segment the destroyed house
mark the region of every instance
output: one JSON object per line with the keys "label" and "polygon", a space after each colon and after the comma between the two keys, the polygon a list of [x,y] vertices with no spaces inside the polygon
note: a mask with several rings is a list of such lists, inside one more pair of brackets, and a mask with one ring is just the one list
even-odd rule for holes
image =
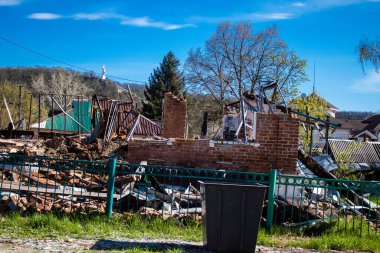
{"label": "destroyed house", "polygon": [[113,100],[105,98],[99,99],[96,96],[92,99],[73,99],[69,104],[69,108],[65,111],[61,105],[58,106],[63,109],[59,113],[52,116],[41,122],[30,125],[30,129],[38,129],[38,131],[51,131],[86,134],[91,134],[92,138],[104,138],[108,141],[113,138],[118,137],[130,139],[133,135],[146,136],[158,136],[162,134],[162,129],[160,124],[149,119],[140,114],[135,103]]}
{"label": "destroyed house", "polygon": [[[150,164],[229,170],[249,171],[258,172],[267,172],[275,168],[286,174],[296,174],[298,143],[298,138],[299,120],[292,117],[288,114],[276,111],[258,111],[246,113],[247,122],[246,127],[247,136],[251,141],[244,142],[239,139],[241,135],[234,133],[236,141],[223,141],[208,139],[190,139],[184,138],[186,135],[186,101],[171,94],[167,93],[164,100],[164,113],[163,130],[165,138],[157,139],[136,139],[128,143],[128,152],[126,156],[127,161],[133,163],[138,163],[145,161]],[[236,130],[244,128],[237,115],[235,124]],[[247,107],[252,102],[247,101]]]}
{"label": "destroyed house", "polygon": [[91,142],[97,138],[103,138],[107,144],[112,139],[116,137],[128,141],[134,136],[150,136],[152,137],[162,135],[162,128],[158,123],[151,120],[142,115],[141,115],[134,102],[127,102],[104,99],[99,99],[95,95],[92,100],[92,107],[91,116],[92,128],[93,130],[89,142]]}

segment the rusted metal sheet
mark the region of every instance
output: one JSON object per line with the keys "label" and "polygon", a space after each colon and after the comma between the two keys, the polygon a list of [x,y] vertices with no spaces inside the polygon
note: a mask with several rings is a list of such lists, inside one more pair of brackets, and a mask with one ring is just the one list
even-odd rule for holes
{"label": "rusted metal sheet", "polygon": [[[101,116],[96,125],[102,124],[106,127],[100,133],[98,127],[94,127],[94,131],[97,131],[93,139],[96,138],[104,138],[105,142],[109,142],[114,137],[118,136],[124,140],[126,136],[128,141],[133,135],[146,136],[157,136],[162,134],[162,129],[160,125],[141,115],[134,102],[126,102],[107,99],[100,99],[94,95],[93,102],[93,111],[99,112]],[[93,117],[95,117],[96,113],[92,113]]]}

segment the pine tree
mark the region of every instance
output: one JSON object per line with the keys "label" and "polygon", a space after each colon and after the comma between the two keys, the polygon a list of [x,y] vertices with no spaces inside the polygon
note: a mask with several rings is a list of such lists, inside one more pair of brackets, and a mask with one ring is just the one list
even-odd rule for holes
{"label": "pine tree", "polygon": [[152,119],[160,119],[162,114],[162,100],[166,92],[170,92],[175,95],[179,95],[180,91],[184,86],[184,80],[182,72],[179,70],[180,64],[179,60],[178,60],[171,51],[166,55],[165,55],[159,67],[154,69],[149,79],[149,85],[146,85],[144,92],[145,100],[142,110],[144,115]]}

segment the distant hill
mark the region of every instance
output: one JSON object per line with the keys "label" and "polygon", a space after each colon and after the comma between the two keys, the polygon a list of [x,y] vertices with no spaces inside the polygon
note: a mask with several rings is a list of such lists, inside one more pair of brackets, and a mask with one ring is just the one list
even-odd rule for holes
{"label": "distant hill", "polygon": [[341,111],[336,113],[336,118],[339,119],[346,119],[359,120],[363,120],[369,117],[369,116],[374,114],[374,112],[370,112],[352,111]]}
{"label": "distant hill", "polygon": [[62,68],[32,67],[19,67],[15,68],[10,67],[0,68],[0,84],[8,83],[15,85],[22,85],[31,89],[34,95],[38,95],[40,93],[58,93],[63,94],[65,89],[68,94],[81,95],[91,98],[95,94],[105,96],[114,99],[130,99],[126,97],[127,93],[123,90],[119,95],[117,86],[125,87],[129,85],[136,101],[140,104],[143,96],[144,85],[137,84],[125,84],[113,81],[114,80],[101,80],[94,72],[80,72]]}

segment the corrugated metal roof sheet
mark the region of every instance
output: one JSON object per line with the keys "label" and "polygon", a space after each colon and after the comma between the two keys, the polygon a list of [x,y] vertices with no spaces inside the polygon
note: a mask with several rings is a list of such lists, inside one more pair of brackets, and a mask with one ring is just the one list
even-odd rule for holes
{"label": "corrugated metal roof sheet", "polygon": [[372,143],[375,150],[379,158],[380,156],[380,143],[378,142],[374,142]]}
{"label": "corrugated metal roof sheet", "polygon": [[[116,103],[118,107],[118,115],[115,124],[112,125],[112,129],[107,131],[115,133],[119,131],[119,133],[124,132],[127,136],[134,127],[133,135],[152,136],[157,135],[162,135],[162,129],[159,125],[140,114],[132,102],[124,102],[108,100],[104,99],[100,99],[98,104],[102,107],[103,111],[109,111],[111,107],[112,103]],[[137,125],[135,125],[137,120]]]}
{"label": "corrugated metal roof sheet", "polygon": [[335,161],[339,162],[360,163],[366,163],[371,164],[380,163],[380,152],[379,148],[380,143],[374,142],[358,142],[351,140],[329,140],[329,146],[335,159]]}
{"label": "corrugated metal roof sheet", "polygon": [[101,106],[103,110],[109,110],[111,106],[112,102],[117,103],[118,105],[119,112],[125,112],[123,113],[129,112],[135,107],[133,102],[125,102],[115,101],[103,99],[99,99],[98,101],[100,106]]}

